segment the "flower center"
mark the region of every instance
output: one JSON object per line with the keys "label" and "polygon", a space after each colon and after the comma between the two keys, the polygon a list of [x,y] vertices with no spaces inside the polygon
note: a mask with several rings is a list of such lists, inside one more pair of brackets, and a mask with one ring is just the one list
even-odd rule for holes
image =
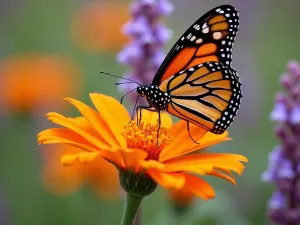
{"label": "flower center", "polygon": [[135,121],[132,122],[124,126],[124,131],[123,135],[127,141],[127,146],[130,148],[136,148],[144,150],[148,153],[147,160],[153,159],[158,160],[160,153],[164,147],[168,144],[171,139],[167,129],[161,126],[159,130],[159,125],[145,124],[143,121],[138,127]]}

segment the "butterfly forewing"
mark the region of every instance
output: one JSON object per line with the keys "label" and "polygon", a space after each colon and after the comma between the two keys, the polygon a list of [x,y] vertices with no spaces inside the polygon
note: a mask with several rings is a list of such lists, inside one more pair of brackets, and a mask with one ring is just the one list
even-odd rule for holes
{"label": "butterfly forewing", "polygon": [[170,77],[160,85],[160,89],[165,92],[169,93],[171,97],[171,101],[167,109],[168,112],[178,117],[202,127],[214,133],[223,133],[230,125],[234,119],[239,108],[242,95],[241,90],[241,84],[238,76],[235,70],[227,66],[220,62],[207,62],[182,71]]}
{"label": "butterfly forewing", "polygon": [[237,11],[233,6],[227,5],[223,5],[211,10],[195,22],[180,38],[173,47],[161,65],[156,74],[152,83],[158,85],[162,83],[165,80],[181,71],[206,62],[220,62],[229,67],[231,66],[232,56],[232,46],[238,30],[239,22],[239,16]]}

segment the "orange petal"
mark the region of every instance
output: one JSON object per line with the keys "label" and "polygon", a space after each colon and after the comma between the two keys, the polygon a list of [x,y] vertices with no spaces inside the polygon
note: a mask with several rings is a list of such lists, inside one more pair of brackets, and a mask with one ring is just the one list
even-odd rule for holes
{"label": "orange petal", "polygon": [[108,161],[117,166],[121,168],[131,168],[135,170],[136,171],[140,171],[140,166],[138,162],[141,160],[143,160],[147,157],[147,153],[141,150],[137,149],[116,149],[112,152],[113,151],[100,151],[98,155],[104,158]]}
{"label": "orange petal", "polygon": [[117,139],[110,128],[106,118],[101,118],[101,116],[91,108],[85,104],[75,99],[67,98],[66,99],[66,100],[76,107],[81,114],[88,120],[93,128],[98,132],[100,137],[102,137],[105,142],[109,145],[114,146],[119,146],[120,144],[125,142],[125,139],[120,136],[119,135],[120,140],[117,140]]}
{"label": "orange petal", "polygon": [[43,144],[62,143],[69,144],[87,151],[95,151],[99,150],[98,146],[95,146],[89,142],[81,136],[73,131],[69,129],[63,128],[51,128],[53,129],[48,129],[43,131],[38,134],[38,142],[39,144]]}
{"label": "orange petal", "polygon": [[64,154],[61,159],[61,164],[66,166],[71,165],[78,159],[79,155],[79,153],[75,153],[77,154]]}
{"label": "orange petal", "polygon": [[137,149],[129,149],[133,151],[129,152],[123,152],[124,164],[125,162],[124,168],[130,168],[137,172],[141,170],[141,165],[140,167],[139,161],[143,161],[147,156],[148,154],[144,151]]}
{"label": "orange petal", "polygon": [[113,133],[119,134],[123,131],[124,127],[124,124],[128,123],[130,121],[130,117],[125,107],[112,97],[101,94],[96,93],[92,93],[91,92],[90,97],[95,107],[99,113],[106,121],[111,130],[115,132]]}
{"label": "orange petal", "polygon": [[215,192],[214,190],[207,182],[196,176],[188,174],[184,174],[185,179],[185,183],[183,188],[181,190],[185,192],[189,192],[194,194],[195,195],[204,199],[205,200],[207,200],[215,197]]}
{"label": "orange petal", "polygon": [[96,157],[100,155],[100,153],[98,152],[79,152],[81,153],[71,154],[64,154],[61,158],[61,164],[67,166],[72,164],[78,159],[80,163],[87,163],[92,161],[95,160]]}
{"label": "orange petal", "polygon": [[52,112],[47,114],[48,119],[54,123],[69,129],[73,131],[84,138],[85,139],[92,144],[92,145],[97,146],[100,148],[103,146],[107,146],[105,141],[104,140],[100,140],[97,136],[97,138],[93,135],[92,135],[72,121],[71,119],[67,118],[60,114]]}
{"label": "orange petal", "polygon": [[[177,156],[181,152],[188,148],[194,144],[193,140],[190,137],[187,128],[187,122],[182,120],[173,125],[170,129],[169,131],[172,137],[172,140],[170,144],[163,149],[160,155],[160,161],[162,162],[171,158],[173,158]],[[190,132],[194,139],[197,140],[204,136],[207,131],[204,129],[200,127],[190,124]]]}
{"label": "orange petal", "polygon": [[78,158],[81,163],[87,163],[91,162],[96,159],[96,157],[100,156],[99,155],[99,152],[82,152],[79,154],[79,158]]}
{"label": "orange petal", "polygon": [[[209,175],[221,178],[222,179],[224,179],[228,181],[234,185],[236,185],[236,181],[234,175],[229,171],[222,169],[223,170],[219,169],[217,170],[213,170],[212,172],[206,174]],[[219,170],[223,171],[222,172],[218,171]]]}
{"label": "orange petal", "polygon": [[181,155],[190,153],[207,147],[218,144],[225,141],[232,140],[232,139],[228,137],[228,131],[226,131],[222,134],[218,135],[219,134],[214,134],[210,132],[208,132],[200,139],[196,141],[200,144],[195,143],[187,149],[185,151],[181,152]]}
{"label": "orange petal", "polygon": [[123,152],[122,150],[116,150],[113,152],[105,151],[101,151],[100,154],[100,156],[107,160],[109,162],[116,166],[120,167],[124,167],[125,165],[124,159]]}
{"label": "orange petal", "polygon": [[185,180],[185,178],[183,174],[179,173],[165,173],[160,171],[156,169],[150,169],[145,172],[148,174],[152,177],[155,182],[166,188],[169,188],[180,189],[184,186]]}
{"label": "orange petal", "polygon": [[182,164],[189,163],[193,163],[195,164],[203,162],[205,160],[225,160],[235,161],[248,162],[248,159],[244,156],[236,154],[226,153],[201,153],[197,154],[192,154],[183,156],[169,160],[163,163],[170,165],[173,164],[177,164],[181,163]]}
{"label": "orange petal", "polygon": [[86,129],[87,130],[91,128],[92,128],[91,125],[92,124],[88,121],[83,116],[80,116],[76,117],[68,117],[68,119],[69,119],[76,124],[81,127]]}
{"label": "orange petal", "polygon": [[[148,124],[157,125],[159,120],[158,113],[159,112],[155,112],[147,110],[143,109],[145,110],[142,110],[142,118],[141,122],[144,122],[144,124]],[[167,113],[166,112],[162,112],[160,113],[161,119],[161,126],[168,129],[169,128],[172,126],[172,120],[171,116]],[[137,119],[135,116],[135,120]]]}
{"label": "orange petal", "polygon": [[[114,152],[99,152],[99,156],[100,156],[106,159],[113,164],[118,166],[123,167],[125,166],[124,160],[123,153],[122,151],[118,151]],[[76,153],[74,154],[64,154],[61,158],[61,164],[67,166],[72,165],[76,160],[80,158],[81,153]]]}
{"label": "orange petal", "polygon": [[[202,149],[209,146],[214,145],[227,140],[231,140],[227,137],[229,132],[225,131],[222,135],[217,135],[206,131],[201,128],[194,125],[189,127],[192,129],[190,131],[192,138],[200,144],[198,144],[192,141],[191,138],[187,132],[182,132],[180,135],[180,131],[184,130],[184,122],[180,122],[180,125],[178,125],[174,129],[176,128],[175,135],[173,135],[173,140],[170,145],[163,150],[160,155],[160,161],[162,162],[183,155]],[[171,129],[175,126],[175,124]]]}
{"label": "orange petal", "polygon": [[88,133],[94,136],[99,139],[100,139],[104,138],[100,136],[98,132],[94,129],[92,125],[87,119],[82,116],[78,117],[68,117],[68,119],[74,123],[79,127],[86,131]]}
{"label": "orange petal", "polygon": [[240,162],[247,162],[247,158],[243,156],[235,154],[209,153],[203,153],[201,154],[195,154],[183,156],[164,162],[166,166],[164,170],[166,172],[188,171],[191,172],[198,173],[202,175],[209,173],[216,169],[220,168],[221,169],[230,170],[241,174],[245,166]]}
{"label": "orange petal", "polygon": [[139,161],[139,163],[141,166],[142,167],[145,169],[152,169],[150,168],[161,170],[165,167],[165,165],[155,160],[143,160]]}

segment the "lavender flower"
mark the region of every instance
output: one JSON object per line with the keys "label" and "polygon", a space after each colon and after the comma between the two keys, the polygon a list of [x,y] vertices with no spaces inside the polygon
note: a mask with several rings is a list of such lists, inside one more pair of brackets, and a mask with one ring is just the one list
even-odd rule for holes
{"label": "lavender flower", "polygon": [[[131,79],[143,84],[147,84],[151,83],[154,75],[164,58],[163,47],[172,36],[172,32],[159,21],[160,17],[171,14],[173,10],[173,5],[167,0],[135,0],[130,7],[132,18],[124,27],[124,33],[128,35],[132,40],[130,44],[126,46],[117,56],[118,62],[131,67],[130,71],[124,74],[124,77]],[[120,86],[122,92],[127,92],[136,87],[136,83],[131,85]]]}
{"label": "lavender flower", "polygon": [[262,180],[274,183],[276,187],[276,190],[269,201],[269,217],[275,224],[290,225],[295,225],[300,223],[300,213],[298,209],[300,205],[300,191],[299,187],[300,181],[299,177],[300,173],[300,100],[300,64],[294,61],[290,61],[288,65],[289,73],[282,75],[280,81],[285,90],[285,93],[279,93],[276,97],[276,102],[273,111],[270,116],[271,120],[279,123],[275,130],[276,135],[278,136],[281,142],[280,146],[276,146],[269,156],[269,165],[267,170],[262,175]]}

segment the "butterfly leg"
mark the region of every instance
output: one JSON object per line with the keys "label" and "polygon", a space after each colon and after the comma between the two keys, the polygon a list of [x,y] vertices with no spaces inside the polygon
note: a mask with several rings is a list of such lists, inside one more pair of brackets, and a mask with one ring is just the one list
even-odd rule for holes
{"label": "butterfly leg", "polygon": [[189,135],[189,136],[193,141],[194,143],[199,144],[199,143],[194,140],[190,133],[190,128],[189,124],[191,123],[187,122],[187,128]]}
{"label": "butterfly leg", "polygon": [[158,147],[158,140],[159,134],[161,123],[161,117],[160,110],[156,111],[158,112],[158,124],[157,137],[156,144]]}
{"label": "butterfly leg", "polygon": [[148,110],[151,111],[158,111],[151,106],[139,106],[136,108],[137,118],[137,125],[140,126],[142,118],[142,109]]}
{"label": "butterfly leg", "polygon": [[[132,113],[130,122],[128,123],[131,123],[132,122],[134,118],[134,114],[137,104],[139,97],[140,96],[138,96],[135,103]],[[138,116],[138,115],[137,114],[137,116]]]}
{"label": "butterfly leg", "polygon": [[136,115],[137,120],[137,124],[139,127],[140,117],[141,117],[140,114],[140,110],[141,106],[138,106],[136,109],[136,113],[137,117]]}

